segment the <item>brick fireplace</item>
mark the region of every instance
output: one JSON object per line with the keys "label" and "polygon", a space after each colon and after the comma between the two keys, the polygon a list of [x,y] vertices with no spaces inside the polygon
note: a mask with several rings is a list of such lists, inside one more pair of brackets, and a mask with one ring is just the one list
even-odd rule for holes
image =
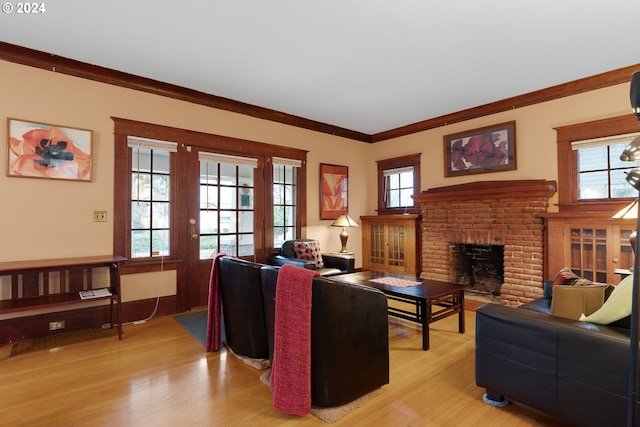
{"label": "brick fireplace", "polygon": [[538,215],[547,212],[550,197],[556,192],[556,182],[545,180],[519,180],[515,181],[488,181],[433,188],[413,196],[421,211],[421,277],[435,280],[456,281],[452,272],[452,254],[457,244],[483,245],[503,245],[503,282],[500,288],[500,303],[515,306],[542,296],[544,233],[543,219]]}

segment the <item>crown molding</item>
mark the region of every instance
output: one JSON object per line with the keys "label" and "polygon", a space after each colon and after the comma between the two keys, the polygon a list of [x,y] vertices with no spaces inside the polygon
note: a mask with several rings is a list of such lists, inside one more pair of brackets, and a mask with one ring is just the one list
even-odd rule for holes
{"label": "crown molding", "polygon": [[606,87],[629,82],[632,74],[640,68],[640,64],[622,68],[495,102],[437,117],[371,135],[277,111],[155,80],[95,65],[0,41],[0,60],[16,63],[41,69],[167,97],[297,127],[367,143],[379,142],[481,117]]}
{"label": "crown molding", "polygon": [[171,98],[271,121],[364,142],[371,142],[371,136],[367,134],[261,107],[159,81],[75,60],[4,42],[0,42],[0,59],[45,70],[68,75]]}
{"label": "crown molding", "polygon": [[372,135],[371,142],[378,142],[432,129],[481,117],[553,100],[586,92],[624,83],[630,82],[632,73],[640,69],[640,64],[630,66],[569,82],[510,98],[430,119]]}

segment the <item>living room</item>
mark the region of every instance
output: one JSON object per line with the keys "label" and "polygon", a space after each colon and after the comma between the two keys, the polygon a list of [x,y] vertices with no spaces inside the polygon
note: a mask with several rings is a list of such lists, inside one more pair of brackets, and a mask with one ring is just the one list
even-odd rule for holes
{"label": "living room", "polygon": [[[6,200],[0,223],[4,244],[0,250],[0,262],[7,262],[104,255],[126,255],[113,250],[121,245],[117,228],[122,224],[117,200],[119,195],[131,192],[119,186],[118,166],[119,156],[114,138],[117,123],[142,129],[169,128],[176,134],[200,135],[207,140],[206,148],[215,148],[207,138],[218,139],[225,153],[240,155],[242,150],[232,148],[248,141],[266,149],[276,147],[284,152],[305,153],[304,218],[300,237],[313,237],[319,241],[324,252],[340,251],[339,231],[320,215],[320,168],[323,163],[348,167],[349,191],[349,215],[357,220],[362,216],[375,215],[378,208],[378,161],[420,154],[420,191],[436,188],[487,181],[545,180],[558,183],[557,191],[549,198],[548,213],[558,212],[566,190],[558,147],[558,129],[593,123],[609,123],[623,116],[633,122],[616,128],[610,124],[603,135],[593,134],[581,140],[640,131],[629,111],[629,81],[632,72],[640,69],[640,64],[632,63],[625,67],[563,84],[467,111],[461,111],[436,124],[426,123],[396,135],[379,135],[379,140],[365,142],[346,133],[321,131],[276,120],[214,107],[162,95],[163,87],[147,91],[111,82],[68,71],[87,70],[86,66],[54,56],[44,60],[49,54],[4,44],[0,48],[0,83],[5,117],[0,122],[0,134],[10,135],[8,118],[91,130],[93,163],[90,182],[42,179],[24,179],[6,175],[0,176],[0,187]],[[185,301],[187,272],[178,257],[163,259],[153,259],[134,268],[124,266],[122,274],[123,321],[132,322],[145,317],[159,307],[158,315],[168,316],[199,306]],[[446,176],[443,143],[446,136],[515,121],[517,145],[517,168],[493,173]],[[356,269],[363,268],[362,231],[362,227],[349,229],[348,249],[354,252]],[[24,320],[23,313],[0,314],[0,321],[12,327]],[[0,281],[0,300],[11,299],[11,282],[5,279]],[[0,168],[8,170],[8,156],[0,156]],[[105,212],[106,221],[94,221],[94,212]],[[470,352],[468,345],[451,351]],[[411,346],[418,338],[410,331]],[[34,310],[29,316],[43,315],[42,311]],[[263,247],[263,255],[274,248]],[[139,333],[131,326],[131,335]],[[139,329],[151,325],[134,325]],[[457,425],[451,421],[441,425]],[[125,330],[124,345],[129,331]]]}

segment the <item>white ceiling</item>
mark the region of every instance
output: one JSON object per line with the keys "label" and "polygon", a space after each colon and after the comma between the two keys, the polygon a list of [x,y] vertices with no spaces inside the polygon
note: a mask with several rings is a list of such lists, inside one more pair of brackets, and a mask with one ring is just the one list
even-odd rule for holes
{"label": "white ceiling", "polygon": [[368,134],[373,134],[623,67],[640,63],[639,31],[640,0],[544,0],[530,1],[506,0],[362,0],[111,0],[107,1],[43,0],[45,13],[35,14],[0,13],[0,41],[14,44],[145,77]]}

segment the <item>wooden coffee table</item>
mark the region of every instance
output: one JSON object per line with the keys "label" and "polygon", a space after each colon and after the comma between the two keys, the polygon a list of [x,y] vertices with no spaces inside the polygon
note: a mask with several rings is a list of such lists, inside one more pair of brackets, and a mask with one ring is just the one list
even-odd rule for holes
{"label": "wooden coffee table", "polygon": [[[423,350],[429,350],[429,324],[457,313],[459,333],[465,333],[464,304],[464,291],[466,286],[453,283],[424,279],[418,279],[414,277],[375,271],[364,271],[360,272],[332,276],[328,279],[346,283],[365,285],[379,289],[386,294],[388,299],[412,305],[416,310],[411,311],[389,306],[388,310],[389,315],[418,323],[422,325],[422,332]],[[377,283],[371,279],[394,278],[403,281],[420,282],[420,284],[411,286],[395,286],[391,284]]]}

